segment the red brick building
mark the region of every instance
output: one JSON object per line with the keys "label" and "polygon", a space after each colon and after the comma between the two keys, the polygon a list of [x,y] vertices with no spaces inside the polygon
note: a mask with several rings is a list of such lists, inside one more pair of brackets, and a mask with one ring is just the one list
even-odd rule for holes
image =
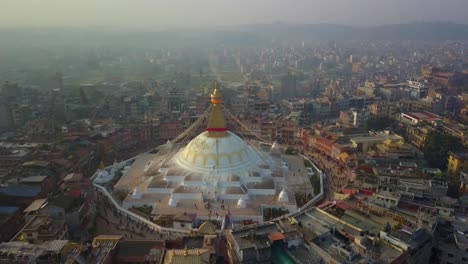
{"label": "red brick building", "polygon": [[332,137],[329,137],[317,136],[315,142],[315,148],[318,150],[331,157],[332,153],[333,143],[334,145],[335,141]]}
{"label": "red brick building", "polygon": [[184,127],[182,123],[183,122],[173,121],[163,121],[159,124],[158,129],[158,138],[164,141],[171,140],[175,138],[184,131]]}

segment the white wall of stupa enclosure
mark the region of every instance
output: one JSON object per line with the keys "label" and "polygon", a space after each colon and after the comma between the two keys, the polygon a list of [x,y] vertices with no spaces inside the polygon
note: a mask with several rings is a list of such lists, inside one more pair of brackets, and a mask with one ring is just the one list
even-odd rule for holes
{"label": "white wall of stupa enclosure", "polygon": [[[281,191],[288,188],[286,176],[289,170],[288,166],[278,150],[272,147],[268,150],[249,147],[257,156],[255,166],[251,166],[246,170],[219,170],[215,169],[202,173],[198,171],[192,171],[185,166],[181,166],[177,160],[178,156],[185,148],[182,148],[172,157],[153,173],[154,175],[147,176],[145,182],[138,187],[138,191],[129,194],[122,204],[124,208],[151,206],[156,209],[160,206],[158,202],[164,202],[166,207],[179,208],[179,202],[186,201],[197,201],[204,202],[209,200],[216,201],[234,201],[238,208],[244,208],[238,204],[244,204],[245,208],[258,208],[256,214],[249,213],[246,215],[238,214],[230,216],[234,222],[249,219],[261,222],[263,218],[263,208],[278,208],[292,212],[297,210],[294,194],[290,194],[287,199],[281,198]],[[156,162],[150,162],[145,166],[144,171],[149,171]],[[158,195],[164,199],[148,199],[152,195]],[[265,200],[261,197],[270,197]],[[181,206],[179,210],[185,210]],[[196,217],[200,219],[206,216]]]}

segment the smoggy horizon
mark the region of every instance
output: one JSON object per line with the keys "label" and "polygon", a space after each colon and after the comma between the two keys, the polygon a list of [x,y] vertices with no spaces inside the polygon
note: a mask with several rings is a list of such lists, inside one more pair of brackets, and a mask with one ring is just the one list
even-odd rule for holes
{"label": "smoggy horizon", "polygon": [[465,12],[468,8],[468,1],[460,0],[413,0],[409,2],[404,0],[358,0],[354,1],[346,0],[297,0],[291,1],[269,0],[258,0],[254,2],[246,0],[229,1],[225,0],[210,0],[190,1],[174,0],[170,1],[130,0],[83,0],[79,1],[49,0],[6,0],[0,11],[0,27],[105,27],[146,29],[153,28],[157,29],[171,27],[211,27],[230,26],[250,24],[268,24],[280,22],[295,24],[337,24],[357,26],[370,26],[388,24],[400,24],[425,21],[438,21],[468,24],[468,17]]}

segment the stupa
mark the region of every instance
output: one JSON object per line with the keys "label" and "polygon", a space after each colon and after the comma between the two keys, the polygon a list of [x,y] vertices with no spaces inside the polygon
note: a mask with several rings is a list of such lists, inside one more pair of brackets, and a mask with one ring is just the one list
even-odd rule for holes
{"label": "stupa", "polygon": [[134,162],[113,188],[132,192],[138,184],[139,196],[129,194],[123,202],[123,206],[127,208],[146,205],[153,207],[152,217],[176,215],[182,213],[196,214],[198,220],[204,221],[212,218],[216,214],[221,217],[228,215],[232,222],[250,220],[257,222],[263,222],[263,209],[275,207],[292,212],[297,209],[293,191],[288,190],[287,178],[288,168],[284,166],[286,161],[280,153],[278,144],[273,145],[251,140],[245,140],[233,132],[227,129],[223,106],[222,94],[216,85],[211,96],[211,110],[209,114],[206,130],[192,139],[187,145],[170,144],[163,148],[156,154],[145,153],[137,156]]}

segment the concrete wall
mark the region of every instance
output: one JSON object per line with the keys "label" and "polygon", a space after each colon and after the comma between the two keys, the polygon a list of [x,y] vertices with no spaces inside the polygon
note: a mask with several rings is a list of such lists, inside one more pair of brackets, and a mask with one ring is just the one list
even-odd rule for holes
{"label": "concrete wall", "polygon": [[172,193],[174,189],[168,188],[147,188],[146,193],[157,194],[170,194]]}
{"label": "concrete wall", "polygon": [[218,182],[218,186],[221,188],[230,187],[240,187],[241,185],[240,181],[234,181],[230,182]]}
{"label": "concrete wall", "polygon": [[248,199],[248,195],[244,194],[218,194],[217,196],[218,200],[238,200],[242,197],[244,197],[244,199]]}
{"label": "concrete wall", "polygon": [[248,189],[248,194],[251,195],[276,195],[276,189]]}
{"label": "concrete wall", "polygon": [[192,226],[192,224],[191,223],[181,222],[174,221],[173,224],[173,228],[180,229],[191,230]]}
{"label": "concrete wall", "polygon": [[176,182],[181,183],[179,182],[183,182],[185,177],[183,176],[166,176],[165,179],[167,181]]}
{"label": "concrete wall", "polygon": [[201,193],[174,193],[173,195],[174,199],[179,200],[183,199],[194,200],[202,200],[203,198]]}

